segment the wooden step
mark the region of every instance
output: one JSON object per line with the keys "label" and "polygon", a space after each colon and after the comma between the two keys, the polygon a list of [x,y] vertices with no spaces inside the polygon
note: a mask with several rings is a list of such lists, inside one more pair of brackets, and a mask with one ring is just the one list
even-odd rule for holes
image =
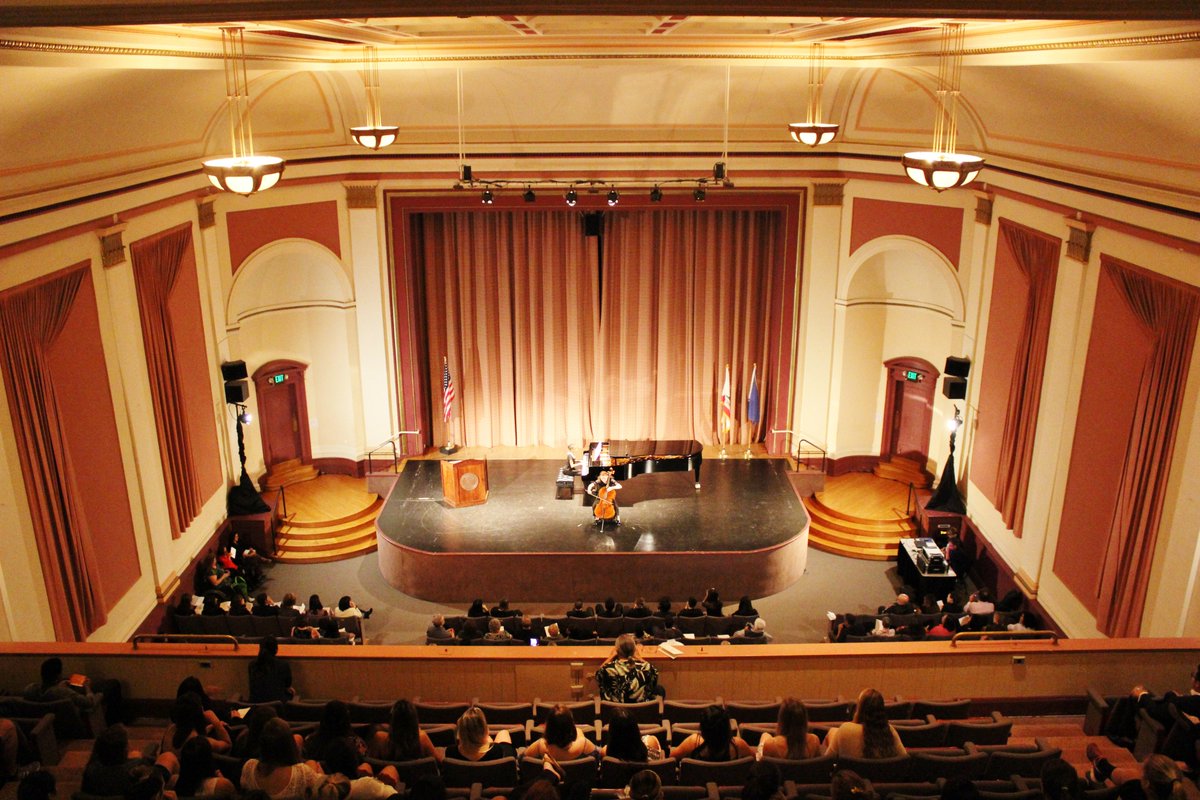
{"label": "wooden step", "polygon": [[376,531],[373,519],[367,525],[317,537],[297,537],[285,534],[278,536],[276,540],[277,553],[289,554],[295,552],[310,552],[325,549],[339,549],[346,546],[370,540],[374,541]]}
{"label": "wooden step", "polygon": [[902,458],[894,458],[888,461],[880,461],[872,472],[879,477],[904,483],[910,483],[919,488],[927,488],[930,484],[930,480],[924,469],[911,460]]}
{"label": "wooden step", "polygon": [[372,502],[361,510],[331,519],[290,519],[287,523],[287,528],[299,535],[298,531],[302,529],[316,532],[327,531],[332,531],[347,525],[354,525],[364,522],[373,522],[382,508],[383,502],[382,498],[375,496]]}
{"label": "wooden step", "polygon": [[375,551],[377,547],[377,542],[373,539],[367,544],[350,545],[331,550],[323,550],[315,552],[291,552],[276,556],[275,561],[283,563],[302,564],[323,563],[356,557]]}
{"label": "wooden step", "polygon": [[869,547],[846,545],[823,538],[819,532],[810,529],[809,545],[815,549],[834,554],[858,559],[869,560],[889,561],[897,558],[896,546],[886,547]]}
{"label": "wooden step", "polygon": [[262,478],[261,485],[268,490],[272,490],[312,480],[319,476],[319,471],[311,465],[306,465],[295,459],[273,465],[269,468],[267,474]]}
{"label": "wooden step", "polygon": [[809,532],[818,532],[823,541],[838,543],[853,547],[879,548],[890,549],[894,552],[899,543],[899,538],[906,538],[897,535],[885,536],[879,536],[871,534],[861,534],[850,531],[829,528],[820,524],[812,524]]}
{"label": "wooden step", "polygon": [[889,534],[914,530],[916,526],[912,519],[907,517],[898,517],[893,520],[861,517],[827,506],[819,494],[811,498],[806,498],[804,502],[812,518],[819,519],[830,526],[853,531],[876,531]]}

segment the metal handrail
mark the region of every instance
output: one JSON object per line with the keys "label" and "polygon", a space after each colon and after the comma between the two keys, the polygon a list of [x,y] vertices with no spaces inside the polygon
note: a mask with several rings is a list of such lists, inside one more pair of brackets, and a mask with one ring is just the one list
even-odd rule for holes
{"label": "metal handrail", "polygon": [[[373,460],[373,456],[386,448],[390,448],[392,456],[392,473],[397,472],[400,458],[407,456],[407,448],[404,446],[402,437],[408,435],[420,435],[420,430],[406,431],[397,432],[367,453],[366,457],[369,471]],[[396,448],[399,441],[400,447]]]}
{"label": "metal handrail", "polygon": [[799,464],[801,457],[802,449],[803,445],[807,443],[812,449],[821,454],[821,471],[823,474],[826,470],[827,458],[827,451],[809,440],[801,438],[798,443],[796,454],[796,459]]}
{"label": "metal handrail", "polygon": [[1017,640],[1047,640],[1057,646],[1059,637],[1056,632],[1047,630],[1034,631],[966,631],[957,633],[949,640],[952,647],[957,646],[958,641],[989,642],[1001,642]]}
{"label": "metal handrail", "polygon": [[915,495],[916,495],[914,483],[909,482],[908,486],[908,490],[906,498],[906,515],[911,519],[914,515],[913,510]]}
{"label": "metal handrail", "polygon": [[138,649],[139,643],[148,642],[157,642],[191,644],[232,644],[235,651],[240,647],[238,639],[234,636],[221,634],[187,634],[152,633],[148,634],[138,634],[131,638],[133,649]]}

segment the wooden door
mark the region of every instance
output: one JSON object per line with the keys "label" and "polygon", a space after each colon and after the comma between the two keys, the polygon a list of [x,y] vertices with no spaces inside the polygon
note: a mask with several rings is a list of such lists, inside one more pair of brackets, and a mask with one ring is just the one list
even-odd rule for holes
{"label": "wooden door", "polygon": [[885,423],[881,456],[885,458],[896,456],[912,459],[923,467],[927,458],[933,410],[933,400],[939,376],[937,369],[923,359],[905,358],[889,361],[885,366],[888,371],[888,387],[884,419]]}
{"label": "wooden door", "polygon": [[269,467],[287,461],[298,459],[304,463],[311,463],[305,384],[305,365],[294,362],[275,361],[267,364],[255,371],[254,376],[265,465]]}

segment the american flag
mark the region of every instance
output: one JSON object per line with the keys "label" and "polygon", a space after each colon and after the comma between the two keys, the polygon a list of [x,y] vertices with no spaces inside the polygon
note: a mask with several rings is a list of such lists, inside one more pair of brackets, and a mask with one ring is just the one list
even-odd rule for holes
{"label": "american flag", "polygon": [[448,361],[444,357],[443,366],[443,376],[442,380],[443,388],[443,415],[445,423],[449,423],[451,418],[452,406],[455,396],[455,391],[453,381],[448,366]]}
{"label": "american flag", "polygon": [[730,373],[729,365],[726,366],[723,388],[720,399],[720,413],[719,422],[721,432],[729,432],[733,426],[733,410],[732,412]]}

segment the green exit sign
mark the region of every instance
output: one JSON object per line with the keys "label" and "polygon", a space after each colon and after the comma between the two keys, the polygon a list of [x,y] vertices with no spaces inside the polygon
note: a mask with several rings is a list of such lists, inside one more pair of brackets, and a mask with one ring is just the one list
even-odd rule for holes
{"label": "green exit sign", "polygon": [[287,378],[286,374],[276,374],[271,377],[269,382],[273,384],[280,384],[284,382]]}
{"label": "green exit sign", "polygon": [[918,372],[913,370],[909,370],[905,372],[905,380],[913,382],[917,382],[921,381],[922,375]]}

